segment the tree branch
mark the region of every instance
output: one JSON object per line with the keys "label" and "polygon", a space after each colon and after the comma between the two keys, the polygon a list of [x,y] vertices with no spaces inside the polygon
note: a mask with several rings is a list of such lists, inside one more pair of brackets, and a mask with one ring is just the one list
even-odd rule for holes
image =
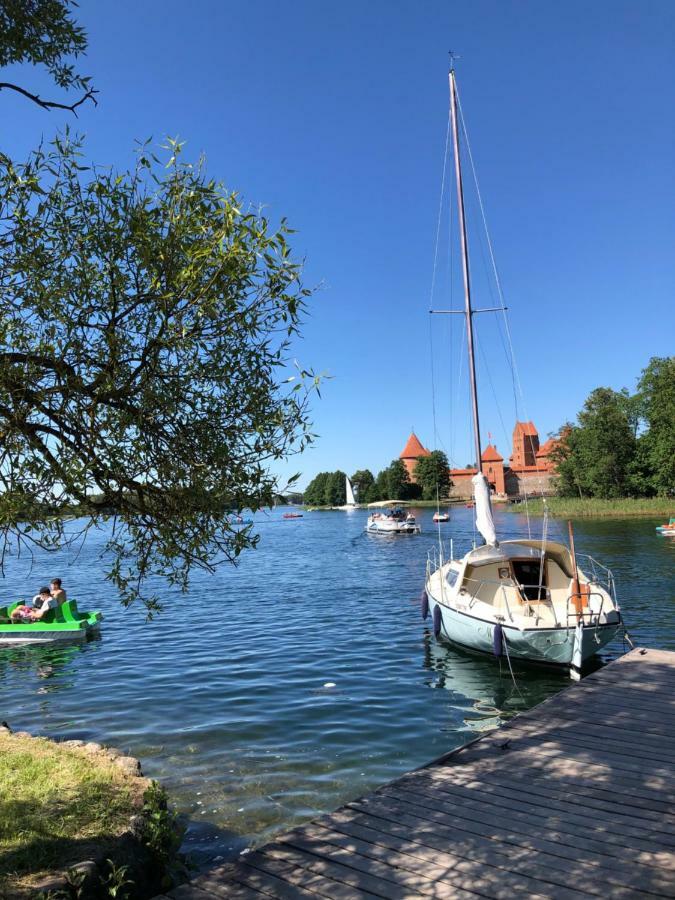
{"label": "tree branch", "polygon": [[5,89],[9,89],[19,93],[32,101],[45,110],[58,109],[63,109],[71,112],[77,117],[76,109],[89,99],[96,105],[98,105],[95,96],[98,91],[89,88],[79,100],[72,104],[65,104],[55,101],[51,101],[45,100],[19,86],[12,83],[0,82],[0,90]]}

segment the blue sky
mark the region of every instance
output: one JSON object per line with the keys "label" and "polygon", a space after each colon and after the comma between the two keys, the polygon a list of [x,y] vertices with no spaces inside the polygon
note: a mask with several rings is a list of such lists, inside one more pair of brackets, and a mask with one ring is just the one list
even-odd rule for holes
{"label": "blue sky", "polygon": [[[285,214],[296,229],[295,251],[307,259],[306,281],[321,285],[295,353],[302,364],[332,375],[313,407],[317,446],[280,472],[302,470],[302,485],[322,469],[383,468],[402,448],[412,425],[426,446],[439,445],[460,465],[473,459],[466,401],[466,366],[459,384],[460,321],[441,316],[432,320],[437,434],[433,432],[429,304],[448,107],[447,50],[456,50],[461,97],[507,304],[523,394],[518,413],[534,420],[542,437],[574,417],[593,387],[631,387],[651,356],[673,353],[675,265],[675,116],[675,5],[670,0],[573,2],[490,0],[471,2],[209,2],[80,0],[79,19],[89,32],[90,50],[82,65],[100,91],[98,108],[84,109],[76,126],[87,135],[87,153],[96,162],[130,166],[135,138],[181,136],[190,155],[207,154],[209,171],[277,218]],[[484,428],[507,457],[515,414],[511,376],[494,316],[479,318],[479,382]],[[1,96],[3,148],[18,157],[70,119],[65,113],[45,113],[6,92]],[[435,306],[462,302],[455,250],[447,278],[447,209],[443,216]],[[468,197],[476,305],[493,305],[478,237],[475,200]],[[38,71],[23,71],[21,84],[55,96]]]}

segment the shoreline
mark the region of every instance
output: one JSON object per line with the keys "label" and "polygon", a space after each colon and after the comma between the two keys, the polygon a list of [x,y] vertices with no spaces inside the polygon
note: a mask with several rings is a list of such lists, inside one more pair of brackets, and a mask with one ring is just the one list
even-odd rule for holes
{"label": "shoreline", "polygon": [[[583,499],[554,497],[545,499],[550,516],[557,518],[666,518],[675,514],[675,498],[625,498],[613,500],[603,500],[595,498]],[[544,501],[539,498],[528,500],[527,505],[530,514],[544,516]],[[525,513],[525,502],[507,504],[508,511],[521,513]]]}

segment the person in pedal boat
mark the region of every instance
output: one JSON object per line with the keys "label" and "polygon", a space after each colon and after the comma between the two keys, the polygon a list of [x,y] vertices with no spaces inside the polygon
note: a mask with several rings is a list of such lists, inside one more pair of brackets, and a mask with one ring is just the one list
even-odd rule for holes
{"label": "person in pedal boat", "polygon": [[32,606],[23,605],[19,606],[13,610],[10,616],[10,621],[16,624],[39,621],[50,609],[56,608],[59,604],[58,600],[51,593],[50,588],[45,586],[40,589],[33,599]]}
{"label": "person in pedal boat", "polygon": [[50,583],[50,593],[52,598],[56,600],[58,605],[65,603],[67,598],[65,590],[62,587],[62,580],[59,578],[54,578]]}

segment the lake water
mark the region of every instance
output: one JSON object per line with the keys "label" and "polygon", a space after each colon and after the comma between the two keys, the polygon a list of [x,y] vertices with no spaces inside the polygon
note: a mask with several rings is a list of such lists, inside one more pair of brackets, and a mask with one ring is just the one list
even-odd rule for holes
{"label": "lake water", "polygon": [[[141,608],[122,610],[104,580],[99,557],[104,535],[92,533],[80,553],[10,561],[2,588],[3,602],[31,595],[55,574],[82,607],[102,609],[105,617],[100,638],[82,645],[29,649],[0,649],[0,714],[14,729],[61,738],[79,738],[108,743],[141,758],[144,773],[165,783],[177,808],[190,818],[186,844],[199,861],[232,856],[248,845],[341,804],[461,744],[568,685],[566,676],[517,667],[515,687],[506,666],[437,643],[418,612],[427,552],[437,537],[429,509],[418,512],[423,534],[390,538],[363,534],[366,511],[305,513],[302,519],[284,520],[280,509],[256,516],[261,536],[259,548],[213,576],[196,575],[188,597],[166,592],[164,614],[147,624]],[[656,536],[654,519],[616,520],[577,521],[575,531],[578,552],[589,553],[614,571],[626,622],[635,640],[643,644],[675,650],[674,540]],[[442,534],[454,538],[456,552],[466,552],[473,537],[473,510],[454,508]],[[496,511],[497,531],[505,538],[528,533],[523,515]],[[606,649],[604,660],[623,651],[619,642]],[[552,522],[548,536],[558,537],[565,523]],[[533,522],[533,536],[541,535],[541,522]]]}

